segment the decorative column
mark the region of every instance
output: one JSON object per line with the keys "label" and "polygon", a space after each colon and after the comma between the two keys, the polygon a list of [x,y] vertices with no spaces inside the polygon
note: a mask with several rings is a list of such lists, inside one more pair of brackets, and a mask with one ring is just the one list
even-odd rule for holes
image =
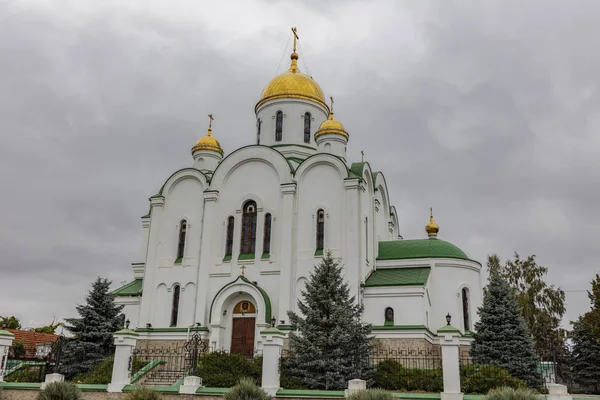
{"label": "decorative column", "polygon": [[[277,220],[280,226],[280,242],[278,259],[278,263],[280,271],[280,287],[278,309],[278,321],[284,320],[288,321],[287,310],[293,310],[295,294],[295,270],[294,243],[295,241],[294,230],[296,216],[295,209],[296,183],[287,183],[281,185],[281,192],[283,197],[282,206],[282,214]],[[264,321],[268,323],[271,321]]]}
{"label": "decorative column", "polygon": [[263,340],[263,349],[262,386],[263,390],[271,396],[275,396],[280,387],[280,361],[285,335],[282,331],[274,327],[272,327],[265,330],[261,331],[261,336]]}
{"label": "decorative column", "polygon": [[560,384],[552,383],[547,385],[548,391],[548,395],[546,396],[547,400],[572,400],[572,396],[568,392],[566,386]]}
{"label": "decorative column", "polygon": [[13,342],[15,335],[3,329],[0,332],[0,382],[3,382],[7,364],[9,349]]}
{"label": "decorative column", "polygon": [[115,352],[111,383],[108,385],[107,392],[121,392],[126,385],[130,384],[131,376],[132,352],[136,345],[138,334],[127,328],[116,332],[113,335],[115,342]]}
{"label": "decorative column", "polygon": [[444,390],[441,394],[441,400],[463,400],[463,395],[460,386],[459,350],[460,345],[459,340],[461,334],[459,330],[450,324],[450,317],[448,314],[447,318],[448,324],[437,331],[442,352],[443,386]]}
{"label": "decorative column", "polygon": [[349,285],[351,291],[351,295],[355,296],[358,302],[362,304],[362,298],[360,294],[360,284],[364,277],[361,273],[361,267],[366,258],[362,250],[364,248],[361,244],[361,230],[364,225],[364,221],[361,211],[361,193],[365,190],[364,186],[359,179],[348,179],[344,180],[345,196],[346,205],[343,232],[345,243],[344,253],[342,255]]}

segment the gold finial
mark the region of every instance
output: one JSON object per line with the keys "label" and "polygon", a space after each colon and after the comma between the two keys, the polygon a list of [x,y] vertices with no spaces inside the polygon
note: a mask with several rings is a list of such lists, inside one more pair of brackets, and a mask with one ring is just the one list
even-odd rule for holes
{"label": "gold finial", "polygon": [[246,265],[243,265],[240,267],[241,271],[241,276],[244,276],[245,269],[248,268],[244,266]]}
{"label": "gold finial", "polygon": [[209,114],[208,116],[209,118],[209,122],[208,133],[209,137],[212,133],[212,122],[214,119],[212,114]]}
{"label": "gold finial", "polygon": [[425,229],[427,233],[430,238],[434,238],[437,237],[437,234],[439,230],[439,226],[436,224],[433,217],[432,209],[430,206],[430,219],[429,224],[427,224]]}
{"label": "gold finial", "polygon": [[330,113],[333,114],[334,103],[334,99],[333,96],[330,96]]}
{"label": "gold finial", "polygon": [[292,61],[289,70],[291,72],[299,72],[298,66],[297,65],[297,61],[299,57],[297,53],[296,54],[297,39],[298,41],[299,37],[297,34],[296,27],[292,27],[291,29],[294,36],[293,52],[291,55],[291,59]]}

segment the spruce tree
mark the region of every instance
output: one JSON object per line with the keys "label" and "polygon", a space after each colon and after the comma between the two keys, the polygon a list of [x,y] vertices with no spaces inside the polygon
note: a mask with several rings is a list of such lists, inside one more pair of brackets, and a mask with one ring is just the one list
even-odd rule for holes
{"label": "spruce tree", "polygon": [[61,372],[68,377],[72,377],[76,374],[90,370],[114,353],[113,333],[123,328],[124,316],[121,312],[124,306],[115,304],[114,297],[109,291],[111,282],[99,277],[92,283],[92,287],[85,299],[86,303],[75,307],[81,318],[67,318],[65,326],[74,336],[65,343],[61,363]]}
{"label": "spruce tree", "polygon": [[475,364],[494,365],[506,370],[513,376],[524,380],[532,387],[540,387],[542,382],[541,375],[537,368],[538,361],[533,349],[532,339],[524,320],[520,313],[518,304],[509,286],[499,274],[492,274],[485,292],[483,304],[478,311],[480,320],[475,324],[474,342],[472,344],[470,353]]}
{"label": "spruce tree", "polygon": [[310,275],[305,288],[302,292],[303,299],[298,299],[299,315],[289,310],[288,315],[292,324],[299,331],[290,333],[290,345],[291,353],[286,365],[291,375],[298,378],[310,389],[340,390],[345,388],[348,380],[358,378],[369,380],[371,373],[369,365],[370,339],[369,334],[372,326],[361,322],[363,306],[356,303],[355,297],[350,295],[350,290],[342,275],[342,268],[337,260],[333,259],[331,252],[327,252],[321,262]]}

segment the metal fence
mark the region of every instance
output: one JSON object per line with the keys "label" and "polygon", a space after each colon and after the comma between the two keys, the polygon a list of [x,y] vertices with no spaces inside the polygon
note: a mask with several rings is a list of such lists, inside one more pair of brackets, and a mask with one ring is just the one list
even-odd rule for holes
{"label": "metal fence", "polygon": [[0,373],[5,381],[10,382],[43,382],[46,374],[57,372],[59,368],[61,360],[64,338],[61,334],[54,342],[50,343],[46,352],[35,352],[36,348],[30,349],[21,343],[17,343],[13,342],[13,346],[7,349],[1,358],[0,369]]}

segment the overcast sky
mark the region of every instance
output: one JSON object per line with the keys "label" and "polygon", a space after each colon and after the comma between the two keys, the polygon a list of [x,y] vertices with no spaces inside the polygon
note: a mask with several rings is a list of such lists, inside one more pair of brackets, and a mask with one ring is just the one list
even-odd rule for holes
{"label": "overcast sky", "polygon": [[359,161],[361,148],[374,170],[384,171],[404,238],[423,238],[431,205],[443,239],[453,243],[484,264],[489,252],[508,258],[515,252],[537,255],[538,262],[549,268],[548,281],[567,290],[568,321],[590,308],[585,290],[599,268],[598,228],[600,221],[600,51],[600,2],[596,1],[307,1],[74,1],[9,1],[0,4],[0,315],[17,315],[27,327],[48,324],[52,319],[73,316],[95,276],[109,277],[115,286],[132,279],[131,262],[139,261],[142,216],[148,212],[148,200],[172,172],[193,164],[189,149],[206,131],[207,113],[215,114],[213,131],[227,153],[255,141],[254,107],[266,82],[289,65],[289,28],[297,25],[302,49],[300,67],[318,81],[326,95],[336,97],[336,115],[350,132],[349,161]]}

